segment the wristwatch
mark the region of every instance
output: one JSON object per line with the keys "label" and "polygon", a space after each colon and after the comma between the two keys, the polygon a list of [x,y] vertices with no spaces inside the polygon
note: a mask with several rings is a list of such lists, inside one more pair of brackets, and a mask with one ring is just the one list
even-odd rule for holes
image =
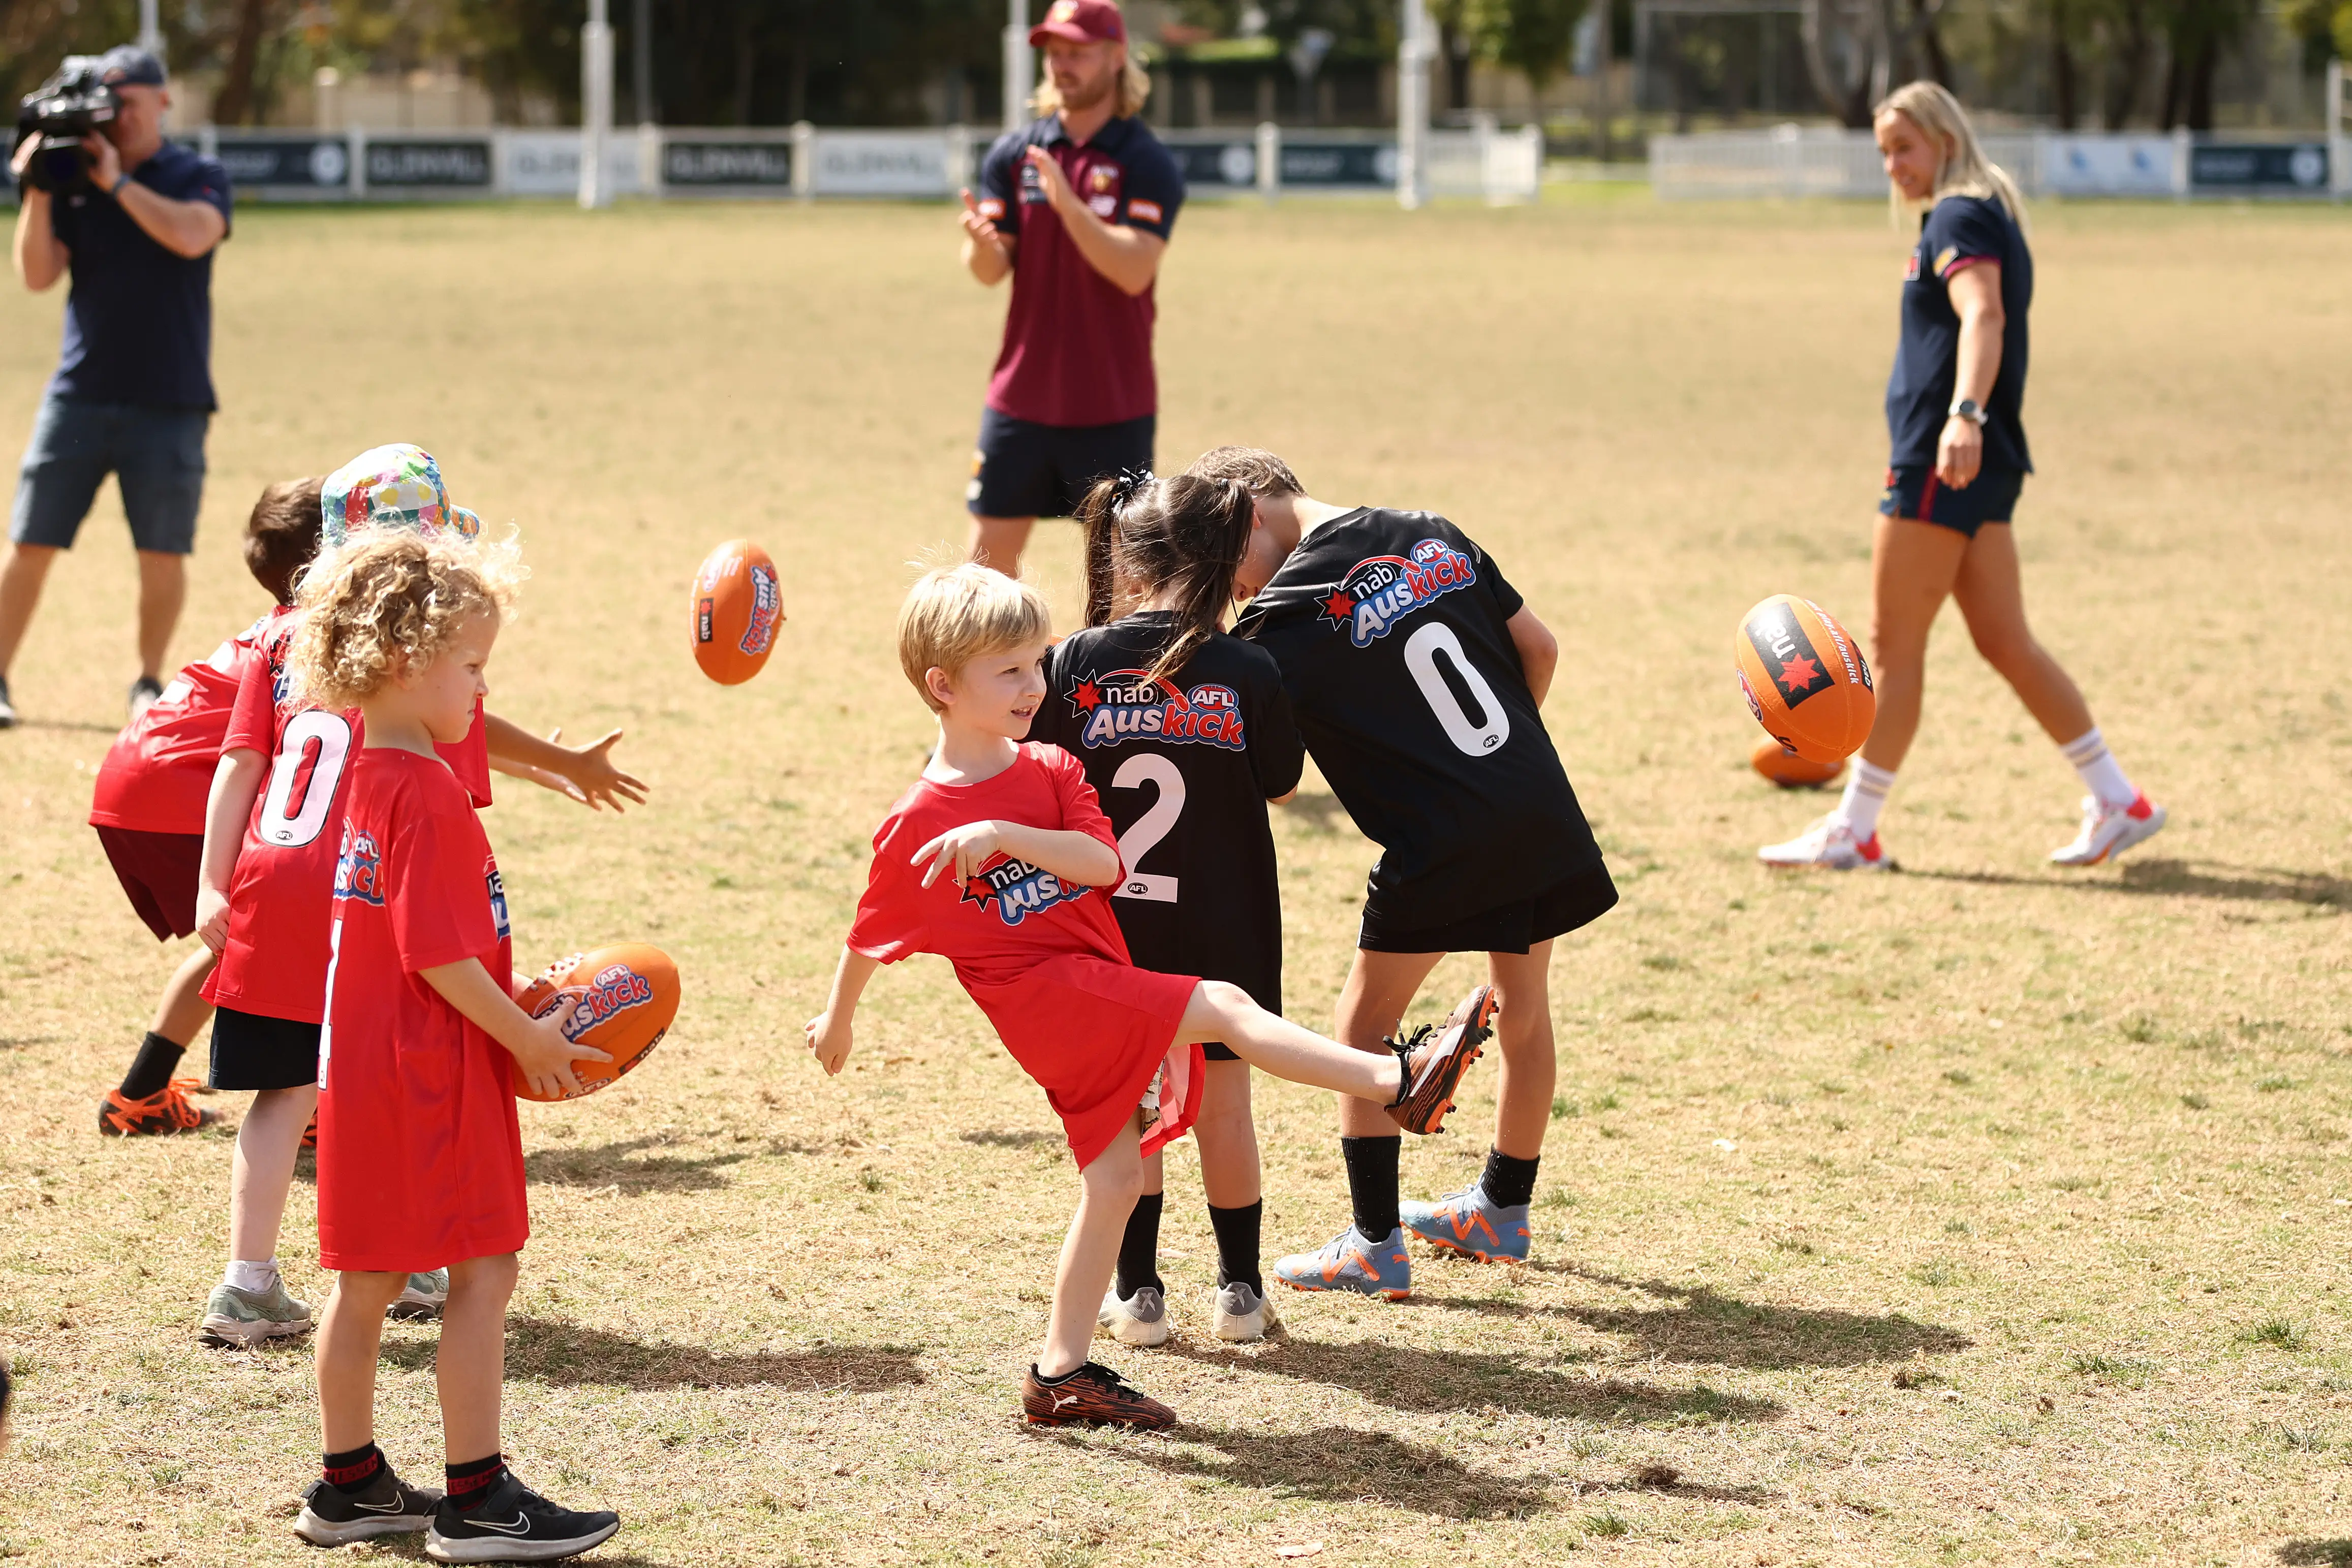
{"label": "wristwatch", "polygon": [[117,181],[109,188],[108,194],[111,197],[119,199],[120,191],[131,180],[128,170],[119,173]]}
{"label": "wristwatch", "polygon": [[1948,415],[1969,421],[1981,428],[1988,423],[1989,414],[1978,402],[1971,399],[1962,398],[1954,402],[1948,410]]}

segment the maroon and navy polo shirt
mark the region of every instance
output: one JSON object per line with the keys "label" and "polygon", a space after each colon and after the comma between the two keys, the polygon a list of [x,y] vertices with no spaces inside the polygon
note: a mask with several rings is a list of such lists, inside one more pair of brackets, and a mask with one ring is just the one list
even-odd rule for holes
{"label": "maroon and navy polo shirt", "polygon": [[1155,315],[1154,287],[1129,297],[1095,269],[1076,248],[1024,156],[1029,146],[1046,147],[1082,201],[1103,221],[1169,238],[1185,192],[1181,173],[1163,144],[1136,118],[1113,119],[1083,145],[1071,141],[1055,114],[1003,135],[991,147],[981,168],[979,209],[1018,244],[1003,342],[986,396],[987,406],[1013,418],[1053,426],[1083,427],[1126,422],[1157,413],[1151,340]]}

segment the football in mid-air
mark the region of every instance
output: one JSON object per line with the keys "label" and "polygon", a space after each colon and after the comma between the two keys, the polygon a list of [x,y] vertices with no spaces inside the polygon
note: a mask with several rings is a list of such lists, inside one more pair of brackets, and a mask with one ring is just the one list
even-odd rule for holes
{"label": "football in mid-air", "polygon": [[1865,742],[1875,716],[1875,700],[1871,676],[1862,653],[1838,622],[1812,601],[1784,594],[1761,601],[1743,616],[1735,636],[1735,664],[1749,708],[1765,731],[1794,758],[1822,765],[1843,761]]}
{"label": "football in mid-air", "polygon": [[777,571],[766,550],[748,539],[735,539],[718,546],[703,562],[695,580],[692,594],[692,646],[698,666],[712,681],[728,685],[743,684],[756,675],[767,662],[784,618]]}
{"label": "football in mid-air", "polygon": [[1820,788],[1834,782],[1844,773],[1844,760],[1827,763],[1811,762],[1790,752],[1776,739],[1769,736],[1759,738],[1751,752],[1750,763],[1758,774],[1782,789]]}
{"label": "football in mid-air", "polygon": [[[676,1016],[682,993],[677,967],[665,953],[648,945],[625,943],[561,958],[534,977],[516,1000],[534,1019],[555,1014],[565,1039],[608,1052],[611,1061],[577,1061],[572,1066],[583,1095],[604,1087],[635,1067],[660,1043]],[[580,1097],[562,1092],[541,1095],[518,1078],[516,1093],[526,1100],[551,1101]]]}

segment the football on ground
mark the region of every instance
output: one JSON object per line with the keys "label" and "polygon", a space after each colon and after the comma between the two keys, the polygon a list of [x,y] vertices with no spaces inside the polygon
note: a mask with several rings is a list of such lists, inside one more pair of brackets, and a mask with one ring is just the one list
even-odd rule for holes
{"label": "football on ground", "polygon": [[1789,751],[1779,740],[1768,735],[1758,740],[1750,753],[1750,764],[1760,777],[1783,789],[1821,788],[1836,781],[1844,773],[1844,759],[1824,763],[1808,760]]}
{"label": "football on ground", "polygon": [[1817,764],[1841,763],[1866,741],[1876,712],[1874,694],[1864,657],[1842,626],[1822,605],[1784,593],[1760,601],[1743,616],[1735,637],[1735,665],[1751,712],[1769,735],[1794,758]]}
{"label": "football on ground", "polygon": [[772,650],[778,628],[784,619],[776,569],[765,549],[748,539],[734,539],[719,545],[705,559],[698,573],[692,594],[692,645],[698,664],[710,680],[728,686],[748,682],[761,671]]}
{"label": "football on ground", "polygon": [[533,1019],[556,1014],[566,1040],[608,1052],[611,1061],[577,1061],[572,1069],[582,1086],[578,1093],[540,1094],[518,1081],[518,1097],[542,1102],[577,1098],[603,1088],[634,1069],[663,1040],[677,1014],[682,991],[675,963],[659,949],[645,944],[622,944],[561,958],[536,976],[516,1001]]}

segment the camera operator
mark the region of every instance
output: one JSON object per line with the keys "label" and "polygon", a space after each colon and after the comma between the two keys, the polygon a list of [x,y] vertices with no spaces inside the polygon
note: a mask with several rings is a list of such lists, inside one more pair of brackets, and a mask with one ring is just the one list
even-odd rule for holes
{"label": "camera operator", "polygon": [[205,437],[215,400],[209,372],[211,253],[229,233],[231,186],[220,163],[163,139],[163,116],[171,100],[163,63],[148,52],[122,46],[98,58],[99,77],[115,99],[115,117],[81,140],[85,173],[68,182],[47,177],[52,162],[27,181],[41,138],[26,137],[10,162],[21,190],[12,252],[18,275],[28,290],[44,291],[70,270],[60,358],[38,413],[16,492],[5,565],[0,565],[0,728],[16,722],[5,679],[57,552],[70,548],[107,473],[115,474],[140,563],[139,677],[130,691],[132,717],[161,692],[160,675],[183,601],[205,467]]}

